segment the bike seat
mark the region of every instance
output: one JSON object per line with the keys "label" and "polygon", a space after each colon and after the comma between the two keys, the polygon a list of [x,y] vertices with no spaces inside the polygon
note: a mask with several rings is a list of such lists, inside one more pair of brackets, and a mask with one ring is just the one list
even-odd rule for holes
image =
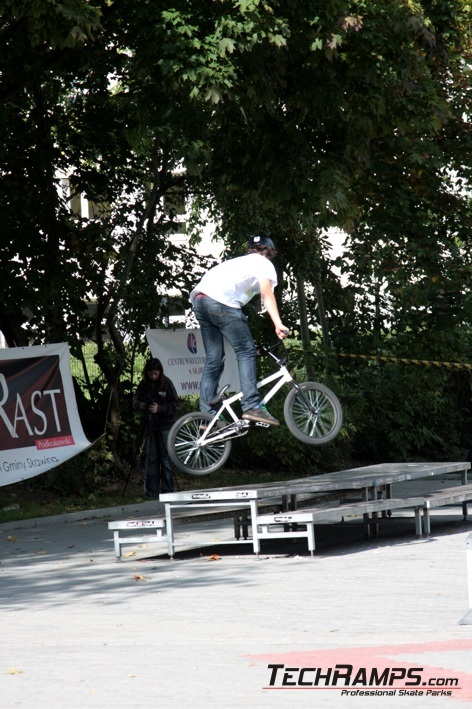
{"label": "bike seat", "polygon": [[211,400],[207,401],[210,406],[214,406],[218,403],[223,399],[224,395],[229,388],[230,384],[226,384]]}

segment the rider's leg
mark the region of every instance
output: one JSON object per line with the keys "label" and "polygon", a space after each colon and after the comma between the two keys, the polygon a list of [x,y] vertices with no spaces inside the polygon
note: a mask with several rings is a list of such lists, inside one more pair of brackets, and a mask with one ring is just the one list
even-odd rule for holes
{"label": "rider's leg", "polygon": [[265,423],[272,426],[279,426],[279,421],[269,413],[265,407],[260,407],[260,396],[257,386],[256,347],[244,313],[239,309],[222,306],[226,310],[220,330],[234,349],[237,358],[241,390],[243,394],[241,405],[243,412],[242,418],[256,422]]}
{"label": "rider's leg", "polygon": [[243,396],[241,400],[241,405],[243,412],[258,406],[260,400],[260,396],[257,385],[256,349],[252,334],[247,323],[247,319],[242,310],[234,308],[227,308],[227,316],[224,325],[220,328],[223,334],[231,345],[236,355],[241,389]]}
{"label": "rider's leg", "polygon": [[224,367],[224,340],[219,328],[213,321],[212,314],[209,307],[207,301],[216,302],[208,298],[197,300],[194,305],[194,311],[200,326],[205,351],[206,359],[200,385],[200,410],[211,414],[217,413],[209,406],[208,402],[216,395],[220,377]]}
{"label": "rider's leg", "polygon": [[243,394],[241,403],[243,411],[256,407],[260,399],[257,387],[256,356],[256,348],[245,316],[241,309],[228,307],[208,297],[195,300],[194,311],[200,325],[206,354],[206,361],[200,387],[200,410],[212,412],[207,402],[216,394],[223,366],[224,347],[223,334],[233,348],[237,358],[241,390]]}

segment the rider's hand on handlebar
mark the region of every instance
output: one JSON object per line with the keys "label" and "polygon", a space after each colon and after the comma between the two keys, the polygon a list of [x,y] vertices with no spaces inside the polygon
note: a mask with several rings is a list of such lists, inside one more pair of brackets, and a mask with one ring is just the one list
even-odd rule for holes
{"label": "rider's hand on handlebar", "polygon": [[275,330],[278,337],[282,340],[286,338],[289,335],[290,331],[286,326],[282,325],[282,327],[278,328],[276,326]]}

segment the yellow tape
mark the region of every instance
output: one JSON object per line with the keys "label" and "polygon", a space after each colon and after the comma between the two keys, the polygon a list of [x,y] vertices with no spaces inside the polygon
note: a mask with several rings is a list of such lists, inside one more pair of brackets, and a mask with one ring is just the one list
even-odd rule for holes
{"label": "yellow tape", "polygon": [[472,364],[459,363],[455,362],[449,362],[433,361],[414,359],[379,356],[371,355],[373,356],[356,354],[334,353],[336,356],[355,359],[355,358],[367,360],[376,360],[386,362],[397,362],[405,364],[411,364],[428,366],[443,367],[457,369],[472,369]]}

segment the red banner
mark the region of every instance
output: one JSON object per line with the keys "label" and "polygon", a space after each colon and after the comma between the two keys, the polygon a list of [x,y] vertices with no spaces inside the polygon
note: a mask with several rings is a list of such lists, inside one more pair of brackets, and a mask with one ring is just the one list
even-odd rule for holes
{"label": "red banner", "polygon": [[0,486],[5,485],[43,473],[76,455],[90,445],[84,435],[78,414],[69,363],[69,352],[67,344],[58,344],[25,348],[11,348],[0,351]]}

